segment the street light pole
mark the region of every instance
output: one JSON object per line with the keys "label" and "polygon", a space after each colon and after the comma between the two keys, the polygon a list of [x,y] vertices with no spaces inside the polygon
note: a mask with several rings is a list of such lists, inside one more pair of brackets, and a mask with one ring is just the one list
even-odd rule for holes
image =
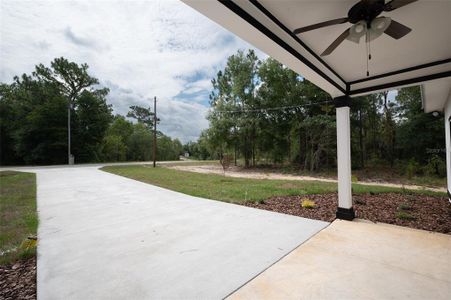
{"label": "street light pole", "polygon": [[156,128],[157,120],[156,101],[156,95],[154,98],[154,119],[153,126],[154,124],[153,141],[153,166],[155,169],[156,165],[156,152],[157,144],[156,146],[157,140],[157,135],[156,137],[157,131],[156,133],[157,126]]}

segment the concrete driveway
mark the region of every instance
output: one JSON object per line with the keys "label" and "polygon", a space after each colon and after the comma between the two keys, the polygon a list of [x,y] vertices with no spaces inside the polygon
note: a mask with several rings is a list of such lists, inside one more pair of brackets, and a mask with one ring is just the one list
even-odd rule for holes
{"label": "concrete driveway", "polygon": [[328,223],[291,216],[193,197],[100,171],[95,167],[73,167],[67,168],[32,169],[37,173],[38,192],[39,230],[37,290],[39,299],[190,299],[197,298],[219,299],[228,296],[329,224]]}

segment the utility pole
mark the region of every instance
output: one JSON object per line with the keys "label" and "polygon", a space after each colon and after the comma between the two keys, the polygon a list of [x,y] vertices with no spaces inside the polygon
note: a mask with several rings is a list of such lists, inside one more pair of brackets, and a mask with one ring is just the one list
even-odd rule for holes
{"label": "utility pole", "polygon": [[72,164],[71,155],[71,125],[70,127],[71,119],[71,99],[68,99],[68,164],[70,165]]}
{"label": "utility pole", "polygon": [[154,98],[154,122],[153,143],[153,165],[154,169],[156,166],[156,160],[157,138],[157,130],[156,132],[157,126],[157,119],[156,102],[156,95]]}

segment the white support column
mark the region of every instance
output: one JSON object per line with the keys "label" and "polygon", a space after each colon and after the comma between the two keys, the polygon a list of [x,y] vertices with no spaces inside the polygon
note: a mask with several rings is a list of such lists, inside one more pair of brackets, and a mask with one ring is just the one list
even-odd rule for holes
{"label": "white support column", "polygon": [[347,96],[335,99],[336,107],[337,146],[337,158],[338,180],[338,207],[336,215],[339,219],[351,220],[354,219],[355,215],[353,208],[352,199],[351,165],[351,145],[350,122],[350,108],[349,106],[350,100]]}
{"label": "white support column", "polygon": [[451,202],[451,194],[450,196],[451,188],[451,130],[450,126],[451,110],[451,92],[450,94],[445,105],[444,111],[445,133],[446,158],[447,180],[447,186],[448,196]]}

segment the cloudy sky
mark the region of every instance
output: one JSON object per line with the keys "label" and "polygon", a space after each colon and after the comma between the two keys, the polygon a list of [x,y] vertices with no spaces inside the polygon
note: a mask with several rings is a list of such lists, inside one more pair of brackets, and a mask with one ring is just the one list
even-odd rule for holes
{"label": "cloudy sky", "polygon": [[[178,0],[118,1],[55,1],[14,1],[0,0],[0,82],[11,82],[14,75],[31,72],[36,64],[43,63],[47,65],[56,57],[62,56],[78,63],[87,63],[90,67],[90,72],[101,81],[101,84],[110,88],[108,100],[113,106],[115,113],[126,114],[130,105],[148,106],[154,95],[158,98],[158,108],[161,120],[160,129],[167,135],[178,138],[184,142],[197,139],[201,130],[209,126],[205,117],[208,107],[208,98],[211,88],[211,80],[219,70],[224,67],[227,57],[233,54],[239,49],[247,49],[251,46]],[[266,55],[257,50],[257,54],[262,58]]]}

